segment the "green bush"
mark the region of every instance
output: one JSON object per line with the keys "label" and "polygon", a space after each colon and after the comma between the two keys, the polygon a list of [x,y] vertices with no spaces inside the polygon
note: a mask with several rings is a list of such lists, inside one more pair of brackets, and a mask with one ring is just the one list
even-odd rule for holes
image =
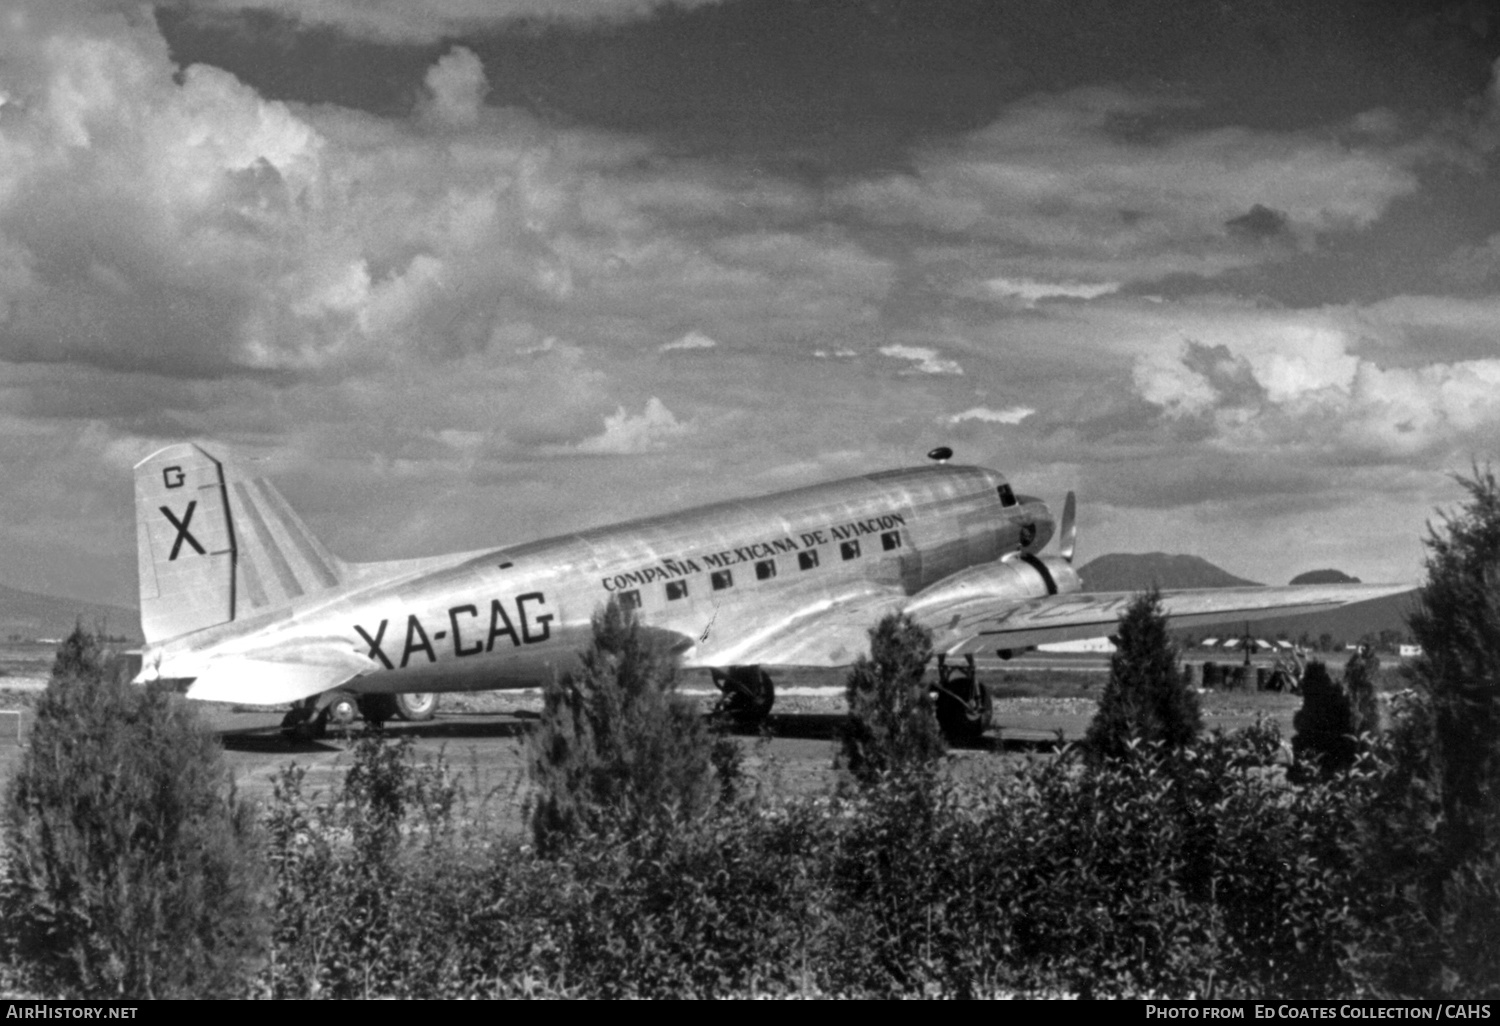
{"label": "green bush", "polygon": [[441,760],[417,765],[409,737],[394,742],[377,729],[365,732],[352,747],[353,760],[338,791],[321,801],[304,793],[304,770],[289,764],[275,780],[267,821],[275,910],[271,957],[265,971],[265,989],[275,997],[334,997],[415,996],[456,957],[450,907],[441,899],[451,888],[468,886],[454,820],[461,793]]}
{"label": "green bush", "polygon": [[1423,651],[1413,664],[1413,682],[1424,695],[1431,715],[1431,748],[1426,752],[1442,805],[1445,867],[1454,868],[1470,857],[1492,855],[1500,841],[1500,486],[1491,470],[1476,471],[1472,479],[1459,479],[1471,497],[1462,511],[1446,518],[1443,530],[1431,529],[1427,543],[1427,581],[1409,625]]}
{"label": "green bush", "polygon": [[[983,996],[1012,992],[1127,996],[1316,997],[1424,993],[1423,972],[1407,979],[1396,970],[1412,956],[1478,973],[1494,922],[1477,913],[1495,887],[1494,868],[1479,864],[1453,880],[1439,921],[1449,934],[1426,927],[1397,942],[1415,906],[1390,893],[1362,860],[1370,797],[1379,791],[1370,756],[1346,774],[1290,788],[1279,770],[1280,737],[1262,725],[1232,735],[1214,734],[1177,750],[1134,742],[1121,757],[1088,763],[1070,754],[1012,769],[1004,779],[891,773],[844,797],[722,804],[690,820],[659,819],[582,834],[546,857],[511,839],[486,845],[442,827],[444,802],[405,800],[392,820],[394,848],[356,839],[354,815],[369,816],[369,804],[345,791],[322,805],[297,798],[301,781],[290,770],[272,815],[279,912],[273,993],[286,996],[490,997],[540,994],[603,997],[720,997],[758,994]],[[356,755],[356,768],[415,766],[381,756]]]}
{"label": "green bush", "polygon": [[30,742],[7,795],[4,825],[9,874],[0,892],[5,938],[12,957],[42,989],[80,997],[224,997],[240,993],[263,942],[253,821],[246,806],[236,800],[217,739],[187,707],[165,694],[129,685],[92,634],[79,627],[60,646],[48,688],[36,707]]}
{"label": "green bush", "polygon": [[[530,773],[536,792],[531,815],[532,834],[539,849],[552,854],[579,836],[618,829],[634,834],[653,821],[689,819],[704,811],[714,798],[714,738],[693,702],[676,696],[677,662],[655,634],[639,625],[634,614],[612,601],[593,618],[593,645],[580,656],[582,667],[547,686],[541,720],[530,741]],[[733,762],[720,754],[725,769]]]}
{"label": "green bush", "polygon": [[1377,695],[1377,682],[1381,669],[1379,657],[1372,649],[1362,648],[1345,663],[1342,685],[1351,707],[1351,733],[1357,738],[1377,734],[1382,726]]}
{"label": "green bush", "polygon": [[924,674],[932,655],[932,633],[904,614],[889,614],[869,631],[870,654],[861,656],[850,670],[846,690],[849,711],[843,727],[838,764],[856,780],[867,785],[887,774],[929,770],[944,755],[946,750]]}
{"label": "green bush", "polygon": [[1359,728],[1349,693],[1331,677],[1325,664],[1313,659],[1304,672],[1301,689],[1302,703],[1292,722],[1295,732],[1292,743],[1300,778],[1319,772],[1326,774],[1346,770],[1352,766],[1358,751]]}
{"label": "green bush", "polygon": [[1169,636],[1157,588],[1138,596],[1121,617],[1115,638],[1116,650],[1111,659],[1110,673],[1095,716],[1086,732],[1085,747],[1094,757],[1118,757],[1124,755],[1133,742],[1158,743],[1174,749],[1190,743],[1201,731],[1201,712],[1196,693],[1183,682],[1179,669],[1177,651]]}
{"label": "green bush", "polygon": [[1408,624],[1424,652],[1410,665],[1411,692],[1393,695],[1389,731],[1378,742],[1371,766],[1371,797],[1362,823],[1364,876],[1387,908],[1357,960],[1372,991],[1423,997],[1500,996],[1500,959],[1496,958],[1494,923],[1500,922],[1500,892],[1495,869],[1500,843],[1500,484],[1488,469],[1460,482],[1470,494],[1465,506],[1428,533],[1427,582]]}

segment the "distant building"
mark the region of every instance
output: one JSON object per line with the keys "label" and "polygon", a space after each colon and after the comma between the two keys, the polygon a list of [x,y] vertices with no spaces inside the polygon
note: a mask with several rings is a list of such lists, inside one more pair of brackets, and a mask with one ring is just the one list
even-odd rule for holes
{"label": "distant building", "polygon": [[1115,652],[1115,647],[1108,637],[1093,638],[1043,644],[1038,646],[1038,651],[1060,653],[1111,653]]}

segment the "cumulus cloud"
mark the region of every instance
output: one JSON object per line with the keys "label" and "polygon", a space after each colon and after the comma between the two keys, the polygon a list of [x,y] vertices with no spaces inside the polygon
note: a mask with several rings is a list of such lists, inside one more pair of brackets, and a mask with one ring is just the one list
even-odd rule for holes
{"label": "cumulus cloud", "polygon": [[[1284,312],[1248,313],[1242,320],[1239,337],[1208,345],[1189,339],[1176,346],[1143,353],[1134,361],[1133,378],[1138,393],[1173,418],[1212,418],[1215,446],[1242,449],[1279,447],[1284,451],[1319,451],[1331,454],[1374,454],[1393,460],[1484,444],[1500,427],[1500,357],[1407,365],[1381,361],[1399,353],[1404,335],[1423,326],[1398,322],[1374,308],[1361,311]],[[1384,333],[1384,345],[1371,341]],[[1410,305],[1395,308],[1412,314]]]}
{"label": "cumulus cloud", "polygon": [[442,127],[458,129],[471,127],[477,123],[485,96],[489,88],[482,63],[472,51],[463,47],[454,47],[428,71],[425,80],[425,94],[418,110],[429,120]]}
{"label": "cumulus cloud", "polygon": [[642,413],[637,416],[630,415],[624,406],[619,407],[615,415],[605,417],[605,428],[602,434],[585,440],[576,446],[577,451],[592,454],[625,455],[664,449],[672,440],[691,432],[691,425],[680,422],[659,398],[653,396],[648,400]]}
{"label": "cumulus cloud", "polygon": [[659,347],[661,351],[682,350],[694,350],[715,348],[718,344],[715,340],[697,331],[691,331],[676,340],[665,344]]}
{"label": "cumulus cloud", "polygon": [[1017,425],[1036,413],[1035,409],[1022,406],[1008,407],[998,410],[982,406],[977,406],[946,418],[950,424],[958,424],[964,421],[975,421],[1011,425]]}
{"label": "cumulus cloud", "polygon": [[1028,277],[1014,278],[998,277],[985,282],[984,287],[990,294],[1005,299],[1015,300],[1024,306],[1030,308],[1045,300],[1056,299],[1090,300],[1115,293],[1120,289],[1120,282],[1047,281]]}
{"label": "cumulus cloud", "polygon": [[897,359],[912,361],[914,365],[907,373],[916,373],[940,375],[963,375],[963,368],[956,361],[942,357],[937,350],[926,347],[902,345],[898,344],[881,347],[879,351],[882,355]]}
{"label": "cumulus cloud", "polygon": [[[1002,110],[990,126],[952,139],[930,134],[899,173],[781,174],[732,155],[686,157],[647,138],[552,124],[488,103],[482,62],[461,46],[436,59],[411,117],[269,101],[224,70],[175,66],[151,18],[130,6],[35,4],[0,39],[0,452],[11,483],[1,520],[12,549],[46,535],[58,461],[114,516],[98,485],[158,445],[188,437],[225,441],[296,467],[289,492],[347,553],[378,559],[523,538],[718,496],[728,481],[742,494],[918,460],[936,432],[965,438],[965,461],[1025,469],[1027,481],[1092,490],[1124,509],[1146,505],[1319,501],[1361,466],[1430,479],[1500,435],[1494,342],[1500,331],[1493,241],[1454,254],[1448,273],[1476,297],[1402,296],[1358,306],[1291,308],[1227,297],[1141,299],[1142,282],[1179,272],[1197,276],[1283,258],[1329,231],[1360,231],[1419,185],[1398,118],[1291,133],[1232,128],[1122,133],[1119,119],[1150,121],[1163,107],[1116,90],[1043,96]],[[542,2],[222,3],[219,12],[262,6],[337,30],[399,40],[453,38],[474,20],[545,11]],[[641,461],[557,458],[672,449],[694,472],[646,482]],[[582,3],[551,8],[559,17],[646,14],[647,3]],[[723,360],[729,360],[760,388],[725,389]],[[977,396],[1025,400],[946,414]],[[714,359],[658,358],[657,353],[713,348]],[[1419,523],[1434,502],[1408,484]],[[419,527],[408,514],[418,500],[437,508]],[[652,397],[643,407],[616,407],[621,395]]]}
{"label": "cumulus cloud", "polygon": [[1025,248],[1024,261],[1045,258],[1060,273],[1081,279],[1138,280],[1174,273],[1212,274],[1264,259],[1239,243],[1244,230],[1265,231],[1268,216],[1279,219],[1275,228],[1310,238],[1321,232],[1369,226],[1396,199],[1418,188],[1411,148],[1350,148],[1335,132],[1279,134],[1232,128],[1187,131],[1145,142],[1113,130],[1117,121],[1163,109],[1167,102],[1097,87],[1037,98],[1013,106],[992,124],[957,141],[931,145],[918,156],[913,172],[851,183],[835,199],[875,224],[902,224]]}
{"label": "cumulus cloud", "polygon": [[1246,214],[1225,221],[1225,227],[1233,234],[1254,241],[1266,241],[1289,233],[1289,222],[1286,215],[1257,203]]}

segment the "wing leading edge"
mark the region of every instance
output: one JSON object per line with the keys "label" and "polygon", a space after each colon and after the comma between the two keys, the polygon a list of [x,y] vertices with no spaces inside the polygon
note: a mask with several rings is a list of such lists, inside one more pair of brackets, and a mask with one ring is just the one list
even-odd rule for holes
{"label": "wing leading edge", "polygon": [[[1040,644],[1104,636],[1112,633],[1120,617],[1138,593],[1131,592],[1063,594],[1034,599],[1008,609],[979,608],[984,604],[971,599],[962,610],[955,609],[944,623],[937,609],[926,618],[935,631],[938,650],[949,655],[972,654],[1000,649],[1022,649]],[[1346,605],[1413,591],[1414,585],[1337,584],[1275,587],[1256,587],[1162,591],[1161,606],[1173,629],[1217,623],[1248,621],[1320,612]]]}

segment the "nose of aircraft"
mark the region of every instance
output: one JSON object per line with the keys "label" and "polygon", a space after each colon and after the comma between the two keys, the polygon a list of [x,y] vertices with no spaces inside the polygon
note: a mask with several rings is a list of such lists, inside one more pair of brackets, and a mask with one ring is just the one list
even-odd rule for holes
{"label": "nose of aircraft", "polygon": [[[1041,552],[1047,545],[1055,533],[1055,522],[1051,511],[1041,499],[1032,496],[1018,495],[1017,500],[1017,508],[1011,515],[1022,525],[1024,538],[1027,533],[1032,533],[1031,540],[1023,544],[1024,551],[1031,553]],[[1026,532],[1026,525],[1031,525],[1033,532]]]}

